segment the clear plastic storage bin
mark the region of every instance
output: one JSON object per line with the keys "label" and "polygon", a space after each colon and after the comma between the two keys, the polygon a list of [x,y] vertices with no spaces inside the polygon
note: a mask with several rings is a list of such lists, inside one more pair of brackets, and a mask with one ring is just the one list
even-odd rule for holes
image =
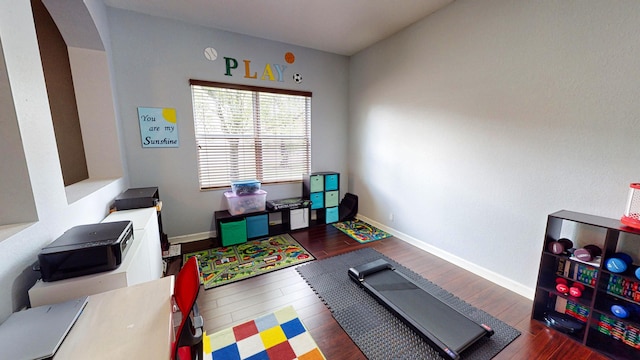
{"label": "clear plastic storage bin", "polygon": [[266,205],[266,200],[267,192],[263,190],[259,190],[252,195],[237,195],[230,191],[223,193],[227,200],[229,209],[228,210],[231,215],[238,215],[255,212],[265,211]]}
{"label": "clear plastic storage bin", "polygon": [[257,180],[240,180],[236,181],[232,181],[231,184],[232,192],[236,195],[241,195],[239,196],[254,194],[258,192],[261,188],[261,183]]}

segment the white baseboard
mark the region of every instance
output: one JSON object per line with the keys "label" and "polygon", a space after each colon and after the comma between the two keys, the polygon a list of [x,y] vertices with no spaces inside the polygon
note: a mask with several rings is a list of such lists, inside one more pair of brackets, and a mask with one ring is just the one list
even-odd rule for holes
{"label": "white baseboard", "polygon": [[184,235],[171,237],[168,239],[170,244],[179,244],[208,239],[208,238],[212,238],[216,237],[215,231],[211,231],[207,232],[204,232]]}
{"label": "white baseboard", "polygon": [[491,271],[485,268],[454,255],[436,247],[430,245],[415,238],[379,223],[359,214],[356,217],[391,234],[397,238],[432,254],[462,268],[471,272],[507,289],[527,298],[533,300],[535,292],[535,290],[504,276],[504,275]]}

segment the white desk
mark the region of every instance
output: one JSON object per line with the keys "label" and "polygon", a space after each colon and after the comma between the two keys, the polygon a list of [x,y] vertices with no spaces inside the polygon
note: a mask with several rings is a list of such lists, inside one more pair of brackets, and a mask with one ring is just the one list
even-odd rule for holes
{"label": "white desk", "polygon": [[133,222],[133,240],[119,267],[113,270],[50,282],[37,281],[35,285],[28,291],[31,307],[63,302],[84,296],[91,295],[160,278],[162,274],[162,256],[160,244],[156,207],[113,212],[102,221],[107,222],[129,220]]}
{"label": "white desk", "polygon": [[172,319],[172,299],[175,277],[171,276],[90,296],[86,307],[56,353],[54,359],[74,360],[101,359],[170,359],[171,345],[174,337]]}

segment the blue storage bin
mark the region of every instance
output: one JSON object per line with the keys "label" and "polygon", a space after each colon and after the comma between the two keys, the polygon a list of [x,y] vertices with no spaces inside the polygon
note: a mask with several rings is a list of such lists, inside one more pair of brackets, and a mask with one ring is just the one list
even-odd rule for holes
{"label": "blue storage bin", "polygon": [[311,193],[310,196],[310,201],[312,202],[311,207],[311,209],[319,209],[324,208],[324,194],[323,192],[319,192],[317,193]]}
{"label": "blue storage bin", "polygon": [[253,238],[257,237],[268,236],[268,214],[259,215],[251,216],[246,217],[247,238]]}
{"label": "blue storage bin", "polygon": [[326,175],[325,176],[325,191],[339,190],[339,175],[337,174],[328,174]]}
{"label": "blue storage bin", "polygon": [[326,208],[326,224],[331,223],[338,222],[339,218],[339,214],[338,207],[333,207],[329,208]]}
{"label": "blue storage bin", "polygon": [[261,182],[257,180],[240,180],[231,182],[232,192],[236,195],[240,196],[244,195],[248,195],[256,193],[261,189]]}

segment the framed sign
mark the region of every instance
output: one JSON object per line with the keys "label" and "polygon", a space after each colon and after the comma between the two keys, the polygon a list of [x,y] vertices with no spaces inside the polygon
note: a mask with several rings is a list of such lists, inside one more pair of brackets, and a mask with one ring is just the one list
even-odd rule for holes
{"label": "framed sign", "polygon": [[139,119],[142,145],[143,148],[174,147],[179,147],[179,143],[176,112],[175,108],[156,108],[138,107],[138,115]]}

